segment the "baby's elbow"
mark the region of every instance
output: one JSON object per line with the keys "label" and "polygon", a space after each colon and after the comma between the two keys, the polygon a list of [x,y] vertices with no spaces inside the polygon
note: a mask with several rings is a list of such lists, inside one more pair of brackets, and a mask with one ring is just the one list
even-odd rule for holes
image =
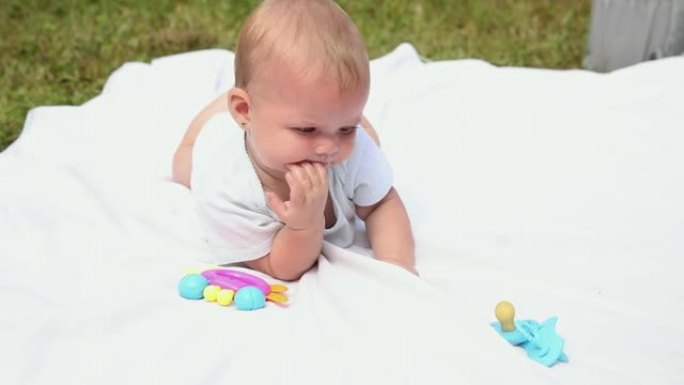
{"label": "baby's elbow", "polygon": [[256,260],[246,262],[247,266],[250,268],[266,274],[275,279],[288,282],[296,281],[300,279],[307,270],[300,270],[302,271],[275,267],[272,263],[270,253],[265,256]]}
{"label": "baby's elbow", "polygon": [[290,282],[297,281],[304,275],[305,271],[304,271],[299,272],[277,273],[273,273],[272,277],[279,280],[287,282]]}
{"label": "baby's elbow", "polygon": [[291,265],[286,267],[281,267],[281,269],[270,269],[272,274],[268,274],[274,278],[283,281],[290,282],[299,280],[310,267],[302,269],[293,269]]}

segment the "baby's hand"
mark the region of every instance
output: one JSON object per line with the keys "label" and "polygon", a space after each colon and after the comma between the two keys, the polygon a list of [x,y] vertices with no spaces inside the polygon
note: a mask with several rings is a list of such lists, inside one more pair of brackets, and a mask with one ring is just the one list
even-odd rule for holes
{"label": "baby's hand", "polygon": [[324,227],[324,211],[328,195],[328,183],[327,170],[321,163],[305,163],[288,165],[288,172],[284,175],[290,188],[290,200],[284,202],[275,194],[271,192],[266,192],[266,197],[271,207],[287,227],[296,230],[307,230],[319,226]]}

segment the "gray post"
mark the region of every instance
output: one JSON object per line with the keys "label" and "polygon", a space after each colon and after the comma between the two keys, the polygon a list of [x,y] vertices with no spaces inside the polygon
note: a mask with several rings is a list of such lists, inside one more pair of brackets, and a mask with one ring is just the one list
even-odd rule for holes
{"label": "gray post", "polygon": [[584,67],[591,70],[602,72],[606,72],[648,60],[652,60],[684,53],[684,0],[594,0],[592,9],[587,52],[584,61]]}

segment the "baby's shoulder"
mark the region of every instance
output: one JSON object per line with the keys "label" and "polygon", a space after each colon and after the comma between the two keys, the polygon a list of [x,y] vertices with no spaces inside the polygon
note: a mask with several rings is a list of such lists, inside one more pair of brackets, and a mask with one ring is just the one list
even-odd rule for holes
{"label": "baby's shoulder", "polygon": [[264,194],[259,193],[261,185],[254,171],[244,146],[244,132],[238,128],[230,126],[233,121],[228,114],[218,114],[207,123],[202,133],[207,135],[198,139],[196,151],[193,155],[192,187],[193,193],[198,199],[213,201],[217,199],[242,204],[250,204],[259,205],[262,201],[254,198]]}
{"label": "baby's shoulder", "polygon": [[337,165],[336,172],[345,177],[346,178],[353,178],[361,167],[362,168],[373,167],[376,161],[376,157],[373,154],[380,151],[376,144],[364,129],[359,127],[356,131],[356,135],[354,149],[348,158],[343,162]]}

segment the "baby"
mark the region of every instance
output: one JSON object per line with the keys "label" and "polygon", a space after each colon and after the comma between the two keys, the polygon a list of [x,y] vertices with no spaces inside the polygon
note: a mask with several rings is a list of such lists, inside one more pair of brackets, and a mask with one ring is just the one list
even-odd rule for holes
{"label": "baby", "polygon": [[[413,238],[406,210],[392,183],[391,169],[378,145],[376,134],[363,117],[363,110],[368,98],[370,83],[369,61],[361,36],[347,14],[331,0],[266,0],[251,13],[241,30],[235,56],[235,83],[233,88],[206,107],[192,122],[174,157],[173,180],[192,188],[200,218],[206,232],[207,241],[221,263],[243,262],[250,267],[282,280],[296,280],[314,265],[321,251],[324,239],[343,248],[353,244],[356,216],[364,221],[375,258],[399,266],[415,274]],[[192,151],[201,128],[209,124],[231,125],[230,117],[240,128],[210,162],[192,162]]]}

